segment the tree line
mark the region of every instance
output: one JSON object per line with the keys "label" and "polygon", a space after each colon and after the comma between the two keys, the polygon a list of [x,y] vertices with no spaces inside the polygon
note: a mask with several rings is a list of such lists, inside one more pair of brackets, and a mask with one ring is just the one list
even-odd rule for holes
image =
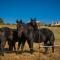
{"label": "tree line", "polygon": [[[1,25],[7,24],[5,25],[10,25],[10,23],[5,23],[3,18],[0,18],[0,25],[3,24]],[[13,25],[15,25],[14,23]]]}

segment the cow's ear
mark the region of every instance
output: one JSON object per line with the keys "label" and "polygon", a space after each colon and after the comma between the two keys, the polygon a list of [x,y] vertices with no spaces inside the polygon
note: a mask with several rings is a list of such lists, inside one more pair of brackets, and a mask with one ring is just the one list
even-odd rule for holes
{"label": "cow's ear", "polygon": [[32,22],[33,20],[31,17],[30,21]]}
{"label": "cow's ear", "polygon": [[21,25],[22,23],[22,18],[20,21]]}
{"label": "cow's ear", "polygon": [[16,24],[17,23],[20,21],[16,20]]}

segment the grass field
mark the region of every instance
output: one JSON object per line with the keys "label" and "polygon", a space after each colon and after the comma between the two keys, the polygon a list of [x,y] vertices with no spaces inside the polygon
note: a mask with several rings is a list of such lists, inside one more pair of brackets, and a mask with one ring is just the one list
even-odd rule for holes
{"label": "grass field", "polygon": [[[15,53],[5,53],[5,56],[0,56],[0,60],[60,60],[60,47],[55,47],[55,52],[53,53],[51,52],[51,48],[49,48],[48,54],[43,54],[44,50],[44,48],[41,48],[39,51],[38,47],[39,49],[39,44],[35,43],[34,44],[34,53],[31,55],[30,53],[26,52],[26,50],[29,51],[29,48],[27,43],[26,42],[24,49],[25,52],[21,54],[16,55]],[[60,45],[60,27],[45,27],[43,28],[48,28],[52,30],[54,32],[55,38],[55,43],[56,45]],[[9,26],[5,25],[1,25],[0,27],[2,27],[6,26],[12,28],[16,28],[16,26],[14,25],[7,25]],[[16,45],[17,47],[17,42]],[[41,28],[42,28],[42,27],[41,26]]]}

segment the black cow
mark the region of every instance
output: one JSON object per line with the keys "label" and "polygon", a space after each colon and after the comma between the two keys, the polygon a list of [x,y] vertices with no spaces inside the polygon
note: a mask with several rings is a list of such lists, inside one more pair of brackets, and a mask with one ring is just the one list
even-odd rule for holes
{"label": "black cow", "polygon": [[4,35],[4,30],[3,32],[0,28],[0,54],[1,52],[3,57],[4,55],[4,48],[6,41],[6,39]]}
{"label": "black cow", "polygon": [[[44,46],[52,46],[52,52],[54,52],[54,43],[55,39],[54,34],[50,29],[46,28],[42,28],[38,29],[36,21],[32,21],[30,22],[31,26],[32,28],[33,26],[33,33],[32,33],[34,37],[35,38],[33,38],[29,41],[34,40],[33,42],[39,43],[44,42]],[[48,48],[49,47],[45,47],[45,52],[47,52]],[[31,47],[32,47],[32,46],[31,45]]]}
{"label": "black cow", "polygon": [[18,35],[17,30],[18,29],[12,29],[8,27],[3,27],[0,29],[4,32],[4,36],[6,40],[6,42],[8,42],[9,47],[9,51],[13,50],[13,46],[14,48],[14,50],[16,50],[15,46],[15,42],[16,43],[18,38],[17,33]]}
{"label": "black cow", "polygon": [[[33,42],[38,43],[44,42],[44,46],[52,46],[52,52],[54,52],[54,43],[55,39],[54,34],[50,29],[46,28],[42,28],[38,29],[37,25],[38,24],[34,21],[29,22],[31,23],[23,24],[19,22],[19,25],[18,25],[20,29],[19,32],[20,30],[20,39],[21,37],[20,42],[22,41],[22,45],[24,46],[26,40],[27,40],[31,53],[33,52]],[[45,47],[45,52],[47,52],[48,48],[49,47]],[[26,37],[28,39],[25,40],[22,36]],[[20,28],[23,27],[22,29]]]}

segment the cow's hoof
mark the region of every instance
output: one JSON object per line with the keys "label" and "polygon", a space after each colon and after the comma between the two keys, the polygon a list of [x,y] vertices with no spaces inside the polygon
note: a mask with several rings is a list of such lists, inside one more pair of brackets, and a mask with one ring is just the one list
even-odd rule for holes
{"label": "cow's hoof", "polygon": [[4,56],[4,54],[1,55]]}
{"label": "cow's hoof", "polygon": [[52,53],[54,53],[54,50],[52,50]]}
{"label": "cow's hoof", "polygon": [[42,53],[45,54],[45,55],[49,53],[47,52]]}
{"label": "cow's hoof", "polygon": [[16,52],[16,55],[18,55],[18,52]]}
{"label": "cow's hoof", "polygon": [[33,54],[33,50],[29,52],[31,53],[32,54]]}

